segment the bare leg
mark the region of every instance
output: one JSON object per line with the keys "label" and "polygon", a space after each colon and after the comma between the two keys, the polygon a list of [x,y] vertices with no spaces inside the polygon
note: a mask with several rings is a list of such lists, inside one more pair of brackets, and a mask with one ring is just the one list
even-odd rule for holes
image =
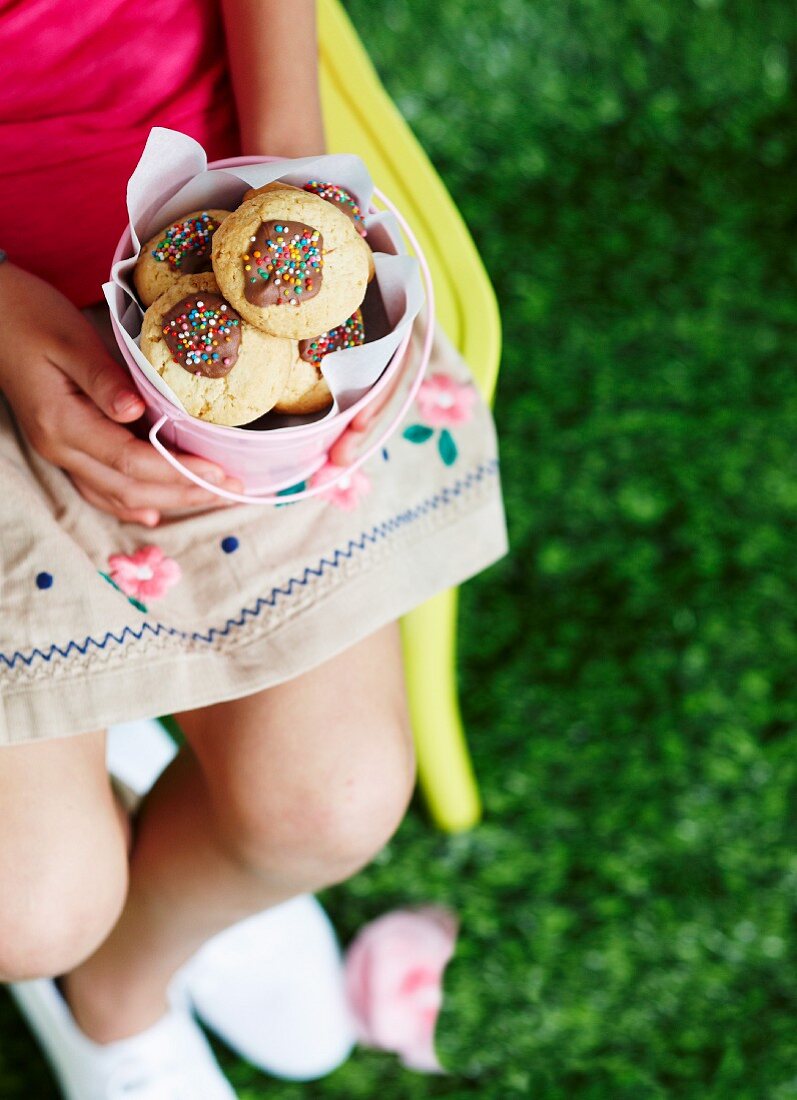
{"label": "bare leg", "polygon": [[18,981],[52,976],[85,960],[106,937],[122,910],[127,888],[126,815],[113,797],[105,765],[105,733],[95,733],[0,747],[0,805],[3,811],[0,834],[0,981]]}
{"label": "bare leg", "polygon": [[240,919],[290,897],[348,878],[382,847],[403,817],[414,780],[413,754],[405,707],[398,629],[394,624],[297,680],[256,695],[178,716],[191,748],[178,754],[142,805],[135,826],[128,899],[118,924],[94,955],[62,979],[78,1024],[95,1040],[105,1042],[134,1034],[155,1022],[166,1009],[166,988],[175,971],[212,935]]}

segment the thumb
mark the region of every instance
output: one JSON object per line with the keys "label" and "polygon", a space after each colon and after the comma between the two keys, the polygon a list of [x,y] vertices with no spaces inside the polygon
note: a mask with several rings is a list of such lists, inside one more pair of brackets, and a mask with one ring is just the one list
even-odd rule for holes
{"label": "thumb", "polygon": [[96,345],[93,340],[82,346],[77,346],[61,359],[59,366],[98,407],[103,413],[116,422],[125,423],[138,419],[145,411],[144,402],[135,389],[127,369],[110,357],[98,337]]}

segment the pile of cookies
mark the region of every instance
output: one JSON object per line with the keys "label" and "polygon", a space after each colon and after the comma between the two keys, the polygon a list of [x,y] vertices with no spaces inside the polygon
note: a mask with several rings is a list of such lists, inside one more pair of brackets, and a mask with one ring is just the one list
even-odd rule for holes
{"label": "pile of cookies", "polygon": [[190,212],[152,237],[141,249],[132,278],[145,311],[141,333],[141,351],[191,415],[213,423],[233,426],[251,423],[270,410],[291,414],[319,413],[330,406],[333,398],[319,368],[326,353],[364,343],[365,335],[360,307],[375,269],[362,214],[353,197],[335,184],[311,179],[302,189],[279,181],[246,192],[237,210],[208,209]]}

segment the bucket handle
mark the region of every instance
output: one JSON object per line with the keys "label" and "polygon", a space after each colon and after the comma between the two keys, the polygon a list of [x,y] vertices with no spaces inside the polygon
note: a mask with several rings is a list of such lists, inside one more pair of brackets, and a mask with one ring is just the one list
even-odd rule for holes
{"label": "bucket handle", "polygon": [[[236,503],[276,505],[295,502],[322,494],[355,472],[374,454],[381,449],[409,410],[418,392],[430,358],[434,332],[434,292],[429,265],[415,235],[401,213],[379,189],[374,188],[374,193],[383,205],[395,215],[418,259],[424,284],[427,308],[426,327],[418,367],[413,381],[401,406],[379,438],[350,464],[341,468],[337,474],[321,484],[293,493],[259,495],[230,492],[212,484],[189,469],[165,447],[158,437],[158,432],[169,418],[165,413],[151,428],[148,436],[151,444],[169,464],[194,483],[217,496]],[[411,328],[394,354],[400,356],[405,355],[411,336]]]}

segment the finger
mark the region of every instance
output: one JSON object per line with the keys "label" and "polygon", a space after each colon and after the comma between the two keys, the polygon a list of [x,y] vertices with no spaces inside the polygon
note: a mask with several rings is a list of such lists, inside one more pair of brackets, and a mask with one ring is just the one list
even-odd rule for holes
{"label": "finger", "polygon": [[73,483],[83,497],[94,507],[127,523],[135,523],[150,528],[154,528],[159,524],[161,517],[157,510],[148,508],[135,510],[123,509],[114,505],[79,477],[72,476]]}
{"label": "finger", "polygon": [[358,448],[362,441],[362,432],[347,430],[331,446],[328,453],[328,461],[335,466],[342,467],[351,465],[355,459]]}
{"label": "finger", "polygon": [[[64,443],[74,452],[83,453],[130,479],[182,488],[189,486],[188,480],[156,451],[149,442],[139,439],[128,430],[108,420],[88,402],[76,402],[77,407],[65,424]],[[216,464],[196,456],[178,454],[178,459],[199,476],[230,491],[242,491],[242,485],[238,479],[227,477],[223,469]]]}
{"label": "finger", "polygon": [[57,365],[108,417],[121,423],[129,422],[142,416],[145,410],[144,402],[135,389],[127,369],[112,358],[105,348],[99,336],[87,322],[78,337],[59,348]]}
{"label": "finger", "polygon": [[349,466],[354,462],[362,446],[364,434],[395,394],[410,356],[407,351],[400,366],[391,380],[382,392],[359,413],[354,417],[347,429],[332,446],[329,451],[329,461],[338,466]]}
{"label": "finger", "polygon": [[368,428],[375,418],[389,402],[395,393],[401,379],[409,357],[406,352],[401,364],[388,384],[381,393],[360,412],[354,417],[349,426],[350,431],[363,432]]}
{"label": "finger", "polygon": [[353,462],[362,443],[364,434],[377,416],[389,401],[395,392],[398,382],[397,376],[375,400],[359,413],[354,418],[346,430],[332,446],[329,451],[329,459],[335,466],[348,466]]}
{"label": "finger", "polygon": [[[171,452],[180,462],[205,480],[228,491],[241,493],[245,490],[243,484],[239,479],[227,475],[223,469],[207,460],[199,457],[179,452]],[[161,466],[164,470],[161,478],[166,483],[170,474],[177,484],[185,484],[186,480],[183,474],[171,466],[155,451],[157,458],[161,460]],[[144,445],[154,450],[149,443]]]}
{"label": "finger", "polygon": [[204,510],[223,506],[228,502],[214,493],[194,485],[185,479],[178,486],[132,479],[123,475],[85,454],[74,453],[71,462],[66,467],[72,476],[78,478],[103,497],[117,510],[133,511],[153,509],[163,513]]}

